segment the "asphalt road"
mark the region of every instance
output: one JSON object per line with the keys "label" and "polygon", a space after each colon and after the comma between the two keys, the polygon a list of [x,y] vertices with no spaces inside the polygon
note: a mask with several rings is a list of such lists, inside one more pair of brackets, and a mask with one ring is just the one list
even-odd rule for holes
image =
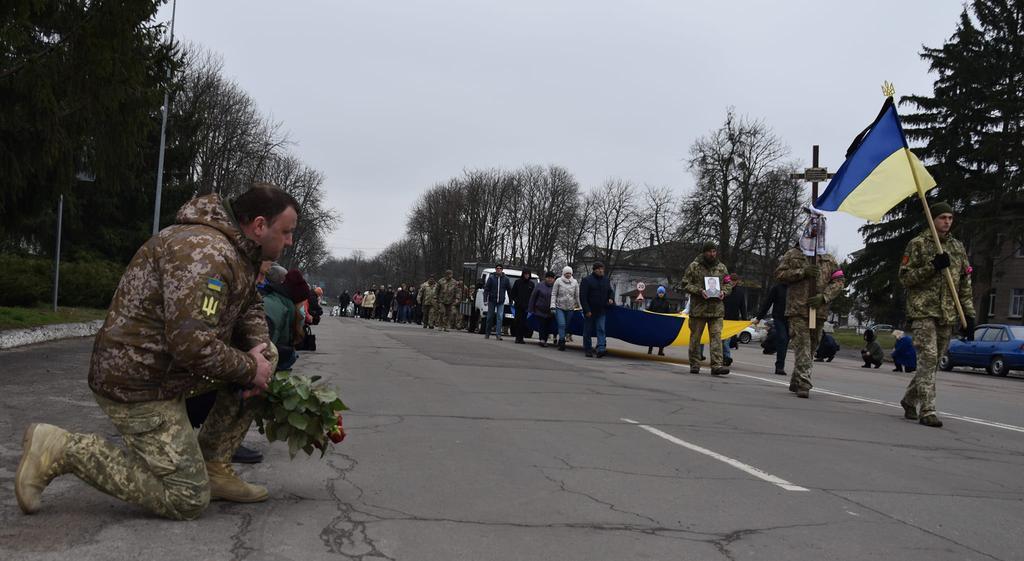
{"label": "asphalt road", "polygon": [[[11,487],[26,423],[44,421],[112,436],[115,431],[92,401],[85,379],[91,340],[70,340],[0,353],[0,559],[293,560],[346,559],[449,560],[822,560],[909,560],[1024,559],[1024,377],[996,378],[972,372],[942,373],[937,392],[946,427],[937,430],[904,420],[897,403],[910,376],[887,370],[863,370],[847,359],[815,366],[816,387],[809,400],[795,398],[753,345],[737,352],[732,376],[689,375],[687,366],[631,354],[586,360],[577,348],[565,352],[470,335],[352,319],[327,318],[317,331],[320,352],[302,355],[296,370],[321,375],[340,388],[352,411],[345,415],[349,438],[326,459],[288,459],[286,446],[268,444],[254,431],[248,439],[268,454],[265,463],[240,469],[246,478],[270,486],[271,500],[257,505],[214,503],[198,522],[169,522],[109,498],[71,477],[58,478],[46,492],[41,513],[24,517],[17,508]],[[669,349],[669,359],[683,357],[685,349]]]}

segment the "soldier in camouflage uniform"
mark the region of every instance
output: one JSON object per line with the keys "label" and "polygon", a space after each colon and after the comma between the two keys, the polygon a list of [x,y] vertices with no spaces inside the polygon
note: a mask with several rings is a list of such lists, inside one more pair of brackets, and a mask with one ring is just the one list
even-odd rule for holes
{"label": "soldier in camouflage uniform", "polygon": [[465,324],[464,317],[460,309],[462,303],[466,297],[464,283],[460,280],[456,282],[456,289],[457,297],[455,305],[455,317],[454,315],[455,327],[457,330],[461,330],[465,329]]}
{"label": "soldier in camouflage uniform", "polygon": [[[269,186],[256,186],[230,204],[214,194],[191,200],[177,213],[177,222],[149,239],[135,255],[122,276],[104,324],[95,339],[88,380],[99,406],[123,436],[124,449],[97,435],[71,433],[53,425],[31,424],[23,438],[24,452],[16,474],[15,491],[19,506],[27,515],[40,509],[42,492],[53,478],[68,472],[104,492],[168,518],[180,520],[197,519],[212,498],[252,503],[267,499],[267,489],[241,481],[231,469],[230,458],[248,430],[257,404],[242,405],[233,388],[246,387],[243,397],[253,399],[266,386],[278,357],[270,342],[262,302],[254,284],[261,260],[278,258],[284,247],[290,245],[297,220],[298,203],[283,191]],[[217,402],[197,436],[186,414],[185,397],[218,388]]]}
{"label": "soldier in camouflage uniform", "polygon": [[[724,298],[731,293],[732,288],[727,267],[718,260],[717,247],[714,243],[708,242],[702,247],[702,251],[689,266],[683,276],[683,290],[690,295],[690,307],[688,320],[690,332],[689,353],[690,372],[696,374],[700,373],[701,338],[706,326],[709,332],[712,375],[726,375],[730,371],[724,364],[723,349],[721,338],[724,314]],[[705,277],[717,277],[721,288],[720,295],[709,298],[705,289]]]}
{"label": "soldier in camouflage uniform", "polygon": [[[824,233],[824,217],[813,212],[804,227],[799,246],[788,251],[782,258],[775,272],[776,280],[787,285],[788,290],[785,314],[789,325],[790,342],[789,347],[794,353],[794,367],[789,386],[790,391],[796,393],[798,397],[807,398],[812,387],[811,378],[813,356],[821,337],[821,328],[828,315],[829,303],[843,293],[843,274],[834,257],[825,252]],[[816,311],[816,323],[813,329],[809,326],[809,311],[812,306]]]}
{"label": "soldier in camouflage uniform", "polygon": [[953,211],[950,205],[941,202],[931,206],[931,211],[942,245],[942,252],[938,250],[929,228],[910,241],[902,257],[898,278],[907,291],[907,316],[913,332],[913,342],[918,358],[918,368],[901,402],[907,419],[917,419],[926,426],[941,427],[942,422],[935,413],[935,375],[939,359],[946,351],[953,330],[959,323],[958,313],[943,269],[950,270],[967,322],[960,332],[973,341],[974,323],[974,312],[970,274],[971,270],[963,244],[949,233],[953,223]]}
{"label": "soldier in camouflage uniform", "polygon": [[457,290],[456,281],[452,278],[453,272],[446,269],[444,277],[437,284],[437,301],[436,308],[440,326],[446,333],[450,327],[454,327],[455,315],[457,311],[458,294]]}
{"label": "soldier in camouflage uniform", "polygon": [[417,301],[421,305],[422,315],[422,324],[423,328],[434,329],[437,319],[437,311],[435,310],[437,302],[437,286],[433,277],[431,274],[426,282],[420,285],[417,297]]}

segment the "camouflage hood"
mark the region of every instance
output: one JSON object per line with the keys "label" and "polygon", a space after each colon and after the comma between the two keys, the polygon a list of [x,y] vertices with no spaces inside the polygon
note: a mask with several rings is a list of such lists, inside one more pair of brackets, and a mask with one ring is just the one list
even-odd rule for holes
{"label": "camouflage hood", "polygon": [[192,199],[180,208],[176,216],[176,223],[186,225],[194,224],[207,226],[222,232],[240,252],[255,262],[261,261],[261,248],[258,244],[244,235],[232,212],[229,201],[225,200],[218,194],[211,194]]}

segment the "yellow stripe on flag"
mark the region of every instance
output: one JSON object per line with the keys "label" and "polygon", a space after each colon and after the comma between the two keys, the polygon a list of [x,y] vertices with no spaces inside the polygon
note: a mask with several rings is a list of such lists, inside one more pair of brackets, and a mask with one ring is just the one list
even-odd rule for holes
{"label": "yellow stripe on flag", "polygon": [[916,169],[918,179],[926,192],[936,186],[936,182],[918,158],[905,147],[894,152],[873,170],[846,198],[837,209],[855,216],[875,222],[880,220],[888,211],[905,198],[917,193],[914,178],[908,160],[908,154]]}

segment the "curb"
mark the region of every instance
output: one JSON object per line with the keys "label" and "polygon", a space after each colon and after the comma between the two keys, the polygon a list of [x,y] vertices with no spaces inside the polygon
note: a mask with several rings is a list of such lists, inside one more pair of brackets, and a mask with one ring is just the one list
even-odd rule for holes
{"label": "curb", "polygon": [[94,336],[103,325],[104,319],[79,323],[55,324],[22,329],[16,329],[0,331],[0,350],[10,349],[27,345],[68,338]]}

